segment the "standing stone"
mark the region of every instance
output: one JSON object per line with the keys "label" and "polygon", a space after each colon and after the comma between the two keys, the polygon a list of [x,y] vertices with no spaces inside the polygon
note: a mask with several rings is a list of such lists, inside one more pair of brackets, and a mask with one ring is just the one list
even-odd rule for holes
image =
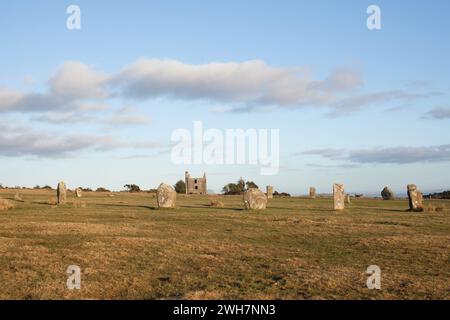
{"label": "standing stone", "polygon": [[274,190],[273,186],[268,186],[266,187],[267,199],[272,199],[273,197],[273,188]]}
{"label": "standing stone", "polygon": [[410,211],[419,212],[423,211],[423,196],[422,192],[418,189],[416,185],[412,184],[408,184],[410,185],[407,185],[407,192],[408,194]]}
{"label": "standing stone", "polygon": [[77,188],[75,191],[76,196],[77,198],[81,198],[82,196],[82,190],[81,188]]}
{"label": "standing stone", "polygon": [[348,193],[346,196],[346,200],[347,204],[351,204],[351,197]]}
{"label": "standing stone", "polygon": [[266,209],[267,203],[267,198],[265,194],[263,192],[256,188],[251,188],[244,192],[243,197],[244,205],[246,210],[262,210]]}
{"label": "standing stone", "polygon": [[311,199],[315,199],[316,197],[316,188],[314,187],[310,187],[309,192],[309,196]]}
{"label": "standing stone", "polygon": [[66,202],[66,186],[64,182],[59,182],[59,183],[57,187],[57,203],[60,204],[65,204]]}
{"label": "standing stone", "polygon": [[171,186],[167,184],[163,183],[161,183],[158,188],[157,191],[157,201],[158,207],[163,208],[174,208],[176,205],[176,197],[177,195],[175,189]]}
{"label": "standing stone", "polygon": [[394,200],[395,198],[393,191],[388,187],[387,186],[381,191],[381,195],[383,199],[384,200]]}
{"label": "standing stone", "polygon": [[341,184],[334,184],[333,187],[334,208],[334,210],[344,210],[345,208],[345,202],[344,204],[345,199],[345,195],[344,186]]}

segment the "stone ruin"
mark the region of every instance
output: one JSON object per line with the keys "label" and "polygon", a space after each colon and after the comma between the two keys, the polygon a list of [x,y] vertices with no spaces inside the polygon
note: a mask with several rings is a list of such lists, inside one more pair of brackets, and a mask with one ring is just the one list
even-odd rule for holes
{"label": "stone ruin", "polygon": [[59,182],[57,188],[57,204],[60,205],[61,205],[66,203],[66,196],[67,190],[66,186],[64,182]]}
{"label": "stone ruin", "polygon": [[412,211],[417,212],[421,212],[424,210],[423,205],[423,195],[421,191],[419,190],[415,184],[411,184],[407,185],[407,192],[409,200],[409,210]]}
{"label": "stone ruin", "polygon": [[263,192],[256,188],[251,188],[247,190],[246,190],[243,195],[244,206],[246,210],[262,210],[266,209],[267,203],[267,198],[265,194]]}
{"label": "stone ruin", "polygon": [[266,189],[267,199],[272,199],[273,197],[273,190],[274,190],[273,186],[267,186]]}
{"label": "stone ruin", "polygon": [[316,188],[314,187],[310,187],[309,190],[309,196],[311,199],[315,199],[316,197]]}
{"label": "stone ruin", "polygon": [[177,195],[175,189],[171,186],[167,184],[163,183],[161,183],[158,188],[157,191],[157,204],[159,208],[174,208],[176,205],[176,197]]}
{"label": "stone ruin", "polygon": [[395,196],[393,192],[390,188],[386,186],[381,192],[381,197],[382,195],[383,200],[394,200],[395,198]]}
{"label": "stone ruin", "polygon": [[206,195],[207,193],[207,183],[206,174],[205,172],[202,178],[192,178],[190,174],[186,170],[185,174],[185,178],[186,194],[195,194]]}
{"label": "stone ruin", "polygon": [[342,184],[336,184],[336,182],[333,186],[333,192],[334,206],[334,210],[344,210],[345,208],[345,196],[344,185]]}

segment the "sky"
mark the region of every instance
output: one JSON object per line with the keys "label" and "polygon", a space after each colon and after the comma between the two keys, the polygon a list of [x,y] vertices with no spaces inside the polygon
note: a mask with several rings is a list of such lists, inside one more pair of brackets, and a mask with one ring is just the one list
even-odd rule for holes
{"label": "sky", "polygon": [[[175,184],[188,171],[194,176],[208,175],[208,188],[218,193],[224,185],[241,178],[254,181],[261,187],[272,185],[280,192],[305,195],[311,185],[320,193],[331,193],[333,183],[343,183],[349,193],[377,194],[387,185],[397,193],[405,193],[407,184],[415,182],[424,193],[450,189],[450,72],[450,5],[450,1],[363,1],[232,1],[4,1],[0,3],[0,183],[5,186],[55,185],[64,180],[69,188],[85,187],[121,190],[125,184],[135,183],[144,189],[156,188],[161,182]],[[173,161],[173,133],[181,128],[193,132],[195,121],[201,121],[203,127],[225,133],[227,129],[279,130],[279,170],[274,175],[262,175],[259,164],[178,164]],[[80,7],[81,29],[67,29],[67,9],[71,4]],[[381,9],[381,30],[369,30],[367,7],[373,4]]]}

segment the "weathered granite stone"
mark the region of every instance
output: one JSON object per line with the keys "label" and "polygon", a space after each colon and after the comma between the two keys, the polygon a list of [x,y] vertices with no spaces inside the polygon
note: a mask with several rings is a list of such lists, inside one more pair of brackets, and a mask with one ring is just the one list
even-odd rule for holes
{"label": "weathered granite stone", "polygon": [[66,193],[67,191],[66,186],[64,182],[59,182],[57,188],[57,204],[65,204],[66,202]]}
{"label": "weathered granite stone", "polygon": [[177,195],[175,189],[171,186],[167,184],[161,183],[157,190],[157,201],[158,207],[163,208],[174,208],[176,205],[176,197]]}
{"label": "weathered granite stone", "polygon": [[316,188],[314,187],[310,187],[309,192],[309,196],[311,199],[315,199],[316,197]]}
{"label": "weathered granite stone", "polygon": [[266,189],[267,199],[272,199],[273,197],[273,190],[274,190],[273,186],[267,186]]}
{"label": "weathered granite stone", "polygon": [[341,184],[335,184],[334,183],[333,188],[334,209],[335,210],[344,210],[345,208],[345,202],[344,204],[345,199],[345,195],[344,186]]}
{"label": "weathered granite stone", "polygon": [[0,211],[13,209],[16,206],[13,203],[5,199],[0,198]]}
{"label": "weathered granite stone", "polygon": [[408,184],[410,185],[407,185],[407,190],[409,201],[409,210],[411,211],[420,212],[424,210],[423,207],[423,196],[422,192],[418,189],[416,185],[412,184]]}
{"label": "weathered granite stone", "polygon": [[75,194],[77,198],[81,198],[82,196],[82,190],[81,188],[77,188],[75,191]]}
{"label": "weathered granite stone", "polygon": [[386,186],[381,192],[381,197],[382,195],[383,200],[394,200],[395,198],[395,196],[393,192],[390,188]]}
{"label": "weathered granite stone", "polygon": [[346,202],[347,204],[351,204],[351,197],[348,193],[346,196]]}
{"label": "weathered granite stone", "polygon": [[267,203],[267,198],[265,194],[258,189],[256,188],[251,188],[244,192],[243,197],[243,198],[245,209],[250,210],[262,210],[266,209]]}

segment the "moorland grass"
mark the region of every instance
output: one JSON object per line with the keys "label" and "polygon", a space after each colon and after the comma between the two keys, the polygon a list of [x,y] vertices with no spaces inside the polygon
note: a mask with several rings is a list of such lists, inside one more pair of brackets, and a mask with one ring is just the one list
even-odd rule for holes
{"label": "moorland grass", "polygon": [[[444,207],[443,211],[415,213],[407,212],[407,200],[384,201],[375,199],[354,199],[343,212],[332,211],[332,198],[275,198],[269,201],[267,210],[258,212],[244,211],[241,196],[178,196],[177,209],[157,209],[154,195],[146,193],[105,193],[85,192],[80,200],[69,192],[67,205],[55,206],[55,192],[47,190],[20,190],[21,201],[14,201],[16,190],[0,190],[0,197],[13,202],[16,208],[0,212],[0,299],[450,299],[450,222],[449,201],[426,201],[426,205]],[[382,272],[381,290],[369,290],[366,286],[366,270],[369,265],[378,265]],[[68,265],[79,265],[82,271],[81,290],[68,290],[66,286]],[[223,202],[224,207],[211,207],[211,200]]]}

